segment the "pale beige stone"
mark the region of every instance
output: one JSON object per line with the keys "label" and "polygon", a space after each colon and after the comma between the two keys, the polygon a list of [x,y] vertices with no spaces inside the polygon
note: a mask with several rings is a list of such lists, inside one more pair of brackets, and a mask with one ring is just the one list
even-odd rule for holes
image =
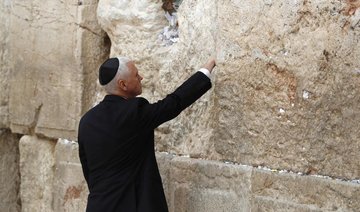
{"label": "pale beige stone", "polygon": [[35,211],[42,212],[49,212],[53,211],[52,203],[53,199],[53,189],[54,175],[55,157],[54,153],[56,141],[38,138],[33,136],[23,136],[20,140],[19,148],[20,152],[20,168],[21,182],[20,187],[21,207],[23,212],[31,212]]}
{"label": "pale beige stone", "polygon": [[[11,40],[13,71],[11,80],[10,101],[10,113],[11,129],[16,132],[27,134],[31,134],[35,132],[41,133],[51,137],[65,135],[69,136],[75,129],[77,124],[76,120],[80,112],[81,94],[81,68],[76,57],[76,51],[80,46],[77,40],[76,33],[78,28],[76,24],[75,15],[77,10],[77,6],[66,2],[54,1],[49,2],[37,1],[29,2],[17,1],[13,1],[11,15]],[[57,20],[60,15],[61,19]],[[44,132],[48,129],[48,133]]]}
{"label": "pale beige stone", "polygon": [[[112,42],[111,55],[122,54],[135,59],[140,71],[144,76],[144,96],[153,101],[163,97],[199,68],[212,53],[217,56],[218,64],[213,75],[213,89],[192,106],[175,119],[159,128],[156,137],[159,142],[157,146],[157,150],[216,160],[227,160],[250,165],[264,165],[278,169],[287,169],[306,173],[327,175],[350,179],[359,178],[360,143],[360,109],[358,105],[360,101],[359,73],[360,63],[360,37],[358,1],[307,1],[299,0],[286,2],[257,0],[235,1],[183,1],[178,12],[180,37],[179,42],[171,46],[163,46],[155,38],[164,25],[163,11],[154,9],[160,2],[143,1],[137,5],[134,0],[126,3],[113,0],[104,0],[99,2],[98,15],[100,24],[109,35]],[[150,16],[142,16],[145,7],[152,11]]]}
{"label": "pale beige stone", "polygon": [[87,186],[82,170],[80,162],[78,155],[78,145],[76,142],[70,141],[63,139],[59,139],[56,145],[55,150],[55,172],[54,181],[53,185],[54,211],[85,211],[86,207],[88,192]]}
{"label": "pale beige stone", "polygon": [[360,185],[358,184],[328,179],[323,179],[318,177],[308,176],[301,176],[294,174],[284,174],[274,173],[267,171],[262,171],[257,169],[253,169],[251,184],[251,189],[253,197],[253,205],[252,207],[261,211],[286,211],[287,208],[290,211],[360,211]]}
{"label": "pale beige stone", "polygon": [[[0,128],[10,126],[13,132],[43,135],[49,137],[75,138],[79,116],[101,99],[104,95],[97,82],[97,67],[108,53],[110,42],[98,26],[95,11],[103,28],[109,35],[112,44],[111,55],[125,55],[134,59],[144,77],[144,96],[153,101],[165,96],[199,68],[212,53],[216,55],[218,64],[212,77],[213,89],[174,120],[161,126],[157,132],[157,150],[206,159],[202,160],[163,154],[157,156],[170,211],[359,211],[359,185],[315,177],[264,171],[255,168],[224,164],[208,160],[231,161],[255,166],[262,165],[274,168],[355,179],[360,177],[359,151],[360,89],[360,16],[359,1],[305,1],[239,0],[223,1],[185,0],[178,11],[180,40],[172,46],[165,46],[156,38],[167,22],[159,0],[124,1],[101,0],[97,9],[95,0],[70,2],[50,1],[10,1],[4,0],[0,5],[0,47]],[[63,139],[56,142],[25,135],[20,142],[21,199],[23,211],[83,211],[86,203],[87,190],[77,155],[77,144]],[[2,204],[0,211],[18,210],[19,205]],[[13,146],[3,145],[2,151],[10,150],[11,154],[2,157],[17,157]],[[17,182],[4,179],[11,187]],[[13,199],[15,194],[4,197]]]}
{"label": "pale beige stone", "polygon": [[[63,137],[75,139],[79,119],[82,113],[92,106],[97,90],[96,82],[98,66],[108,52],[106,37],[103,31],[96,24],[96,1],[75,2],[53,1],[48,2],[38,1],[25,2],[21,1],[13,1],[12,5],[10,30],[11,36],[10,40],[12,73],[10,91],[10,124],[12,131],[25,134],[39,134],[55,138]],[[83,88],[86,92],[83,95]]]}
{"label": "pale beige stone", "polygon": [[168,202],[170,202],[169,196],[170,198],[170,190],[169,188],[172,182],[171,181],[170,175],[171,167],[171,161],[173,157],[174,156],[167,153],[156,153],[156,157],[158,166],[162,180],[164,191],[167,201]]}
{"label": "pale beige stone", "polygon": [[252,210],[250,211],[256,212],[260,212],[264,211],[269,212],[320,212],[323,211],[313,206],[298,204],[280,201],[275,199],[271,199],[260,197],[255,197],[253,200]]}
{"label": "pale beige stone", "polygon": [[251,168],[247,167],[236,167],[232,165],[226,165],[222,163],[178,157],[171,160],[170,179],[170,183],[169,187],[170,197],[169,207],[170,211],[193,211],[202,212],[229,211],[233,212],[238,211],[250,211]]}
{"label": "pale beige stone", "polygon": [[20,180],[19,165],[19,136],[11,133],[7,130],[0,130],[0,162],[1,160],[0,169],[0,211],[5,212],[15,212],[20,211],[21,208],[19,194]]}
{"label": "pale beige stone", "polygon": [[0,128],[9,128],[9,119],[8,107],[9,95],[9,83],[10,67],[10,63],[9,50],[10,52],[9,43],[9,28],[10,22],[9,18],[10,12],[10,1],[4,0],[0,2],[0,62],[0,118]]}
{"label": "pale beige stone", "polygon": [[[359,127],[360,113],[358,105],[360,100],[359,91],[359,77],[354,72],[360,64],[358,59],[360,52],[359,28],[342,30],[341,25],[352,18],[341,13],[345,5],[338,2],[308,1],[295,1],[290,3],[274,2],[268,5],[261,1],[245,1],[249,4],[219,4],[219,14],[229,14],[230,18],[219,17],[220,35],[228,43],[235,43],[242,47],[242,51],[248,54],[232,58],[225,58],[225,63],[217,74],[218,89],[215,102],[218,116],[213,137],[214,149],[219,155],[213,158],[222,158],[247,164],[258,165],[264,164],[276,168],[349,178],[359,178],[359,161]],[[237,33],[229,31],[230,26],[236,26],[240,19],[240,26],[234,29],[245,28]],[[220,50],[226,53],[226,49]]]}
{"label": "pale beige stone", "polygon": [[175,156],[169,157],[169,154],[157,154],[157,160],[162,164],[166,164],[170,163],[170,167],[164,166],[159,167],[162,172],[165,170],[168,174],[163,176],[163,182],[167,183],[168,190],[166,192],[170,211],[185,211],[189,212],[208,211],[276,211],[306,211],[310,212],[325,211],[360,211],[359,199],[360,185],[356,183],[344,182],[337,180],[312,176],[306,176],[290,173],[282,173],[263,170],[256,168],[239,165],[234,165],[211,161]]}

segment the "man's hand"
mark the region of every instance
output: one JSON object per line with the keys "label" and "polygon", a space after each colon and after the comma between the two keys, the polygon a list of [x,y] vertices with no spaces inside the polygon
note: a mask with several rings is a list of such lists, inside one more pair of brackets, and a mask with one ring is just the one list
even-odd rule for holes
{"label": "man's hand", "polygon": [[207,63],[206,62],[203,66],[203,68],[205,68],[211,73],[213,69],[216,65],[216,62],[214,58],[210,58]]}

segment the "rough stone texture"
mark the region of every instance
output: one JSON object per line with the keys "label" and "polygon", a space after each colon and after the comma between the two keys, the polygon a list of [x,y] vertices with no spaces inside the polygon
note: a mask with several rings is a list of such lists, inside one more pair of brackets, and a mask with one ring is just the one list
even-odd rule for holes
{"label": "rough stone texture", "polygon": [[301,176],[294,174],[281,174],[255,169],[253,169],[251,185],[253,204],[253,209],[258,209],[258,211],[360,211],[360,185],[351,183],[332,180],[309,176]]}
{"label": "rough stone texture", "polygon": [[5,128],[9,127],[9,123],[8,119],[9,115],[8,111],[9,91],[9,84],[8,82],[10,70],[9,65],[9,24],[10,22],[8,17],[10,13],[10,0],[2,0],[0,4],[0,61],[0,76],[1,74],[0,81],[0,128]]}
{"label": "rough stone texture", "polygon": [[171,161],[173,157],[172,155],[165,153],[156,153],[157,161],[161,177],[162,177],[162,181],[166,198],[168,203],[170,202],[170,187],[172,182],[171,181],[170,175]]}
{"label": "rough stone texture", "polygon": [[20,149],[20,173],[21,177],[20,192],[21,203],[23,212],[31,212],[35,211],[42,212],[49,212],[53,211],[52,207],[53,195],[52,197],[53,189],[55,157],[54,153],[55,147],[55,141],[52,141],[31,136],[23,136],[20,140],[19,151]]}
{"label": "rough stone texture", "polygon": [[[359,74],[355,72],[360,66],[359,56],[360,52],[360,27],[358,22],[353,22],[354,16],[348,16],[342,12],[348,5],[343,1],[292,1],[287,3],[272,1],[242,1],[241,5],[233,1],[230,5],[220,1],[218,13],[227,15],[219,17],[219,38],[231,44],[235,43],[242,50],[235,52],[243,55],[231,55],[236,58],[227,58],[227,48],[220,48],[225,62],[217,76],[219,86],[215,90],[216,95],[215,100],[218,117],[213,138],[215,152],[219,154],[216,158],[225,158],[247,164],[259,165],[264,164],[272,167],[349,178],[359,178],[359,152],[359,133],[360,109],[358,105],[360,101]],[[234,32],[228,31],[230,27],[236,26],[237,20],[243,20]],[[355,27],[342,28],[347,22]]]}
{"label": "rough stone texture", "polygon": [[[16,136],[7,132],[0,134],[1,148],[2,169],[11,171],[1,173],[1,211],[19,210],[20,204],[16,193],[20,188],[22,211],[83,211],[86,203],[87,191],[77,155],[77,144],[64,139],[56,141],[35,137],[68,138],[74,141],[79,116],[101,99],[103,94],[97,82],[97,68],[109,52],[109,45],[112,44],[111,55],[121,54],[134,58],[144,79],[144,96],[153,101],[165,96],[199,68],[211,54],[217,56],[218,65],[212,77],[213,89],[174,120],[161,126],[157,132],[157,150],[191,157],[178,157],[171,154],[158,154],[158,160],[170,211],[360,211],[360,185],[316,177],[265,171],[250,167],[225,164],[217,161],[229,161],[256,166],[260,165],[273,168],[352,179],[360,179],[360,88],[360,0],[304,0],[284,1],[262,0],[184,0],[179,9],[179,41],[171,46],[164,46],[157,37],[167,22],[159,0],[100,0],[98,8],[96,0],[74,1],[38,1],[3,0],[0,5],[0,128],[11,128],[12,132],[33,135],[21,137],[19,152],[21,184],[19,188],[16,167],[17,149],[13,142]],[[96,9],[100,25],[108,33],[109,39],[96,23]]]}
{"label": "rough stone texture", "polygon": [[266,171],[246,166],[235,165],[183,157],[171,157],[167,154],[158,154],[157,158],[160,164],[170,159],[170,166],[159,166],[160,170],[169,174],[162,175],[164,183],[167,182],[167,190],[169,210],[174,212],[176,211],[199,212],[203,211],[210,212],[227,211],[225,212],[256,211],[294,211],[298,212],[333,211],[360,211],[360,185],[355,183],[351,183],[311,176],[303,176],[295,174]]}
{"label": "rough stone texture", "polygon": [[0,130],[0,162],[1,160],[0,169],[0,212],[15,212],[20,211],[20,206],[19,190],[20,184],[19,161],[19,138],[16,134],[12,134],[7,130]]}
{"label": "rough stone texture", "polygon": [[62,139],[59,139],[56,145],[55,150],[55,174],[53,187],[53,191],[54,205],[53,204],[54,211],[62,212],[67,211],[71,212],[74,211],[85,211],[87,200],[88,190],[87,185],[82,172],[80,161],[78,155],[78,146],[76,142],[66,140]]}
{"label": "rough stone texture", "polygon": [[251,168],[237,169],[230,165],[224,165],[220,163],[176,157],[171,161],[170,176],[170,184],[169,188],[170,196],[170,211],[179,212],[184,211],[210,212],[225,211],[229,212],[246,211],[250,211],[250,202]]}
{"label": "rough stone texture", "polygon": [[39,134],[49,137],[57,138],[62,137],[75,139],[78,122],[81,114],[90,107],[96,96],[97,87],[96,83],[97,67],[107,53],[109,43],[104,34],[98,26],[96,20],[96,1],[50,1],[46,2],[37,0],[27,2],[17,0],[12,2],[10,33],[11,63],[12,69],[9,106],[10,114],[10,124],[12,131],[24,134]]}
{"label": "rough stone texture", "polygon": [[306,0],[284,1],[263,0],[199,1],[191,0],[183,1],[178,11],[179,21],[179,42],[169,47],[162,46],[155,38],[166,24],[159,6],[162,1],[129,1],[103,0],[99,2],[98,14],[99,22],[108,34],[112,42],[111,55],[121,54],[134,58],[144,78],[144,96],[152,100],[156,100],[170,92],[201,65],[212,54],[216,54],[218,65],[213,75],[214,88],[199,101],[174,120],[160,127],[157,134],[157,150],[216,160],[226,160],[255,166],[263,165],[278,169],[285,169],[307,173],[327,175],[350,179],[360,178],[360,153],[360,106],[360,8],[360,1],[320,0],[310,1]]}

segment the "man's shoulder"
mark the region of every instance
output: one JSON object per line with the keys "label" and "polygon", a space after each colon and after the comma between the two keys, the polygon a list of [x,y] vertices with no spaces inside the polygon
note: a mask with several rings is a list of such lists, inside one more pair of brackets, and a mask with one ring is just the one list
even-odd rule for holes
{"label": "man's shoulder", "polygon": [[143,97],[135,97],[134,99],[137,103],[138,104],[140,105],[149,104],[149,101]]}
{"label": "man's shoulder", "polygon": [[120,113],[125,112],[122,110],[129,112],[132,110],[138,110],[136,109],[145,105],[149,104],[149,102],[146,98],[142,97],[136,97],[124,101],[118,102],[105,102],[103,101],[91,108],[81,117],[80,122],[80,123],[90,119],[92,119],[92,117],[100,115],[102,113],[108,113],[111,111],[112,115],[113,114],[117,112]]}
{"label": "man's shoulder", "polygon": [[85,122],[89,119],[91,118],[92,114],[94,114],[96,109],[98,106],[97,104],[96,106],[95,106],[91,108],[86,112],[85,112],[80,119],[80,125]]}

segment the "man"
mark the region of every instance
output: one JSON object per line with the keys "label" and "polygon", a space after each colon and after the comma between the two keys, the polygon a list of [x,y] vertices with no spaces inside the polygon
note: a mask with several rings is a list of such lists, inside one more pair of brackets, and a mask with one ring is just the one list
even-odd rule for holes
{"label": "man", "polygon": [[156,103],[151,104],[145,99],[137,96],[142,93],[141,76],[132,60],[122,57],[107,59],[99,68],[99,83],[104,86],[108,94],[100,103],[86,113],[80,120],[78,136],[80,158],[84,175],[90,192],[88,197],[87,212],[164,212],[168,211],[167,205],[155,156],[154,147],[154,129],[164,122],[176,117],[179,113],[198,99],[212,87],[209,76],[215,65],[215,60],[211,59],[197,72],[193,75],[172,93]]}

